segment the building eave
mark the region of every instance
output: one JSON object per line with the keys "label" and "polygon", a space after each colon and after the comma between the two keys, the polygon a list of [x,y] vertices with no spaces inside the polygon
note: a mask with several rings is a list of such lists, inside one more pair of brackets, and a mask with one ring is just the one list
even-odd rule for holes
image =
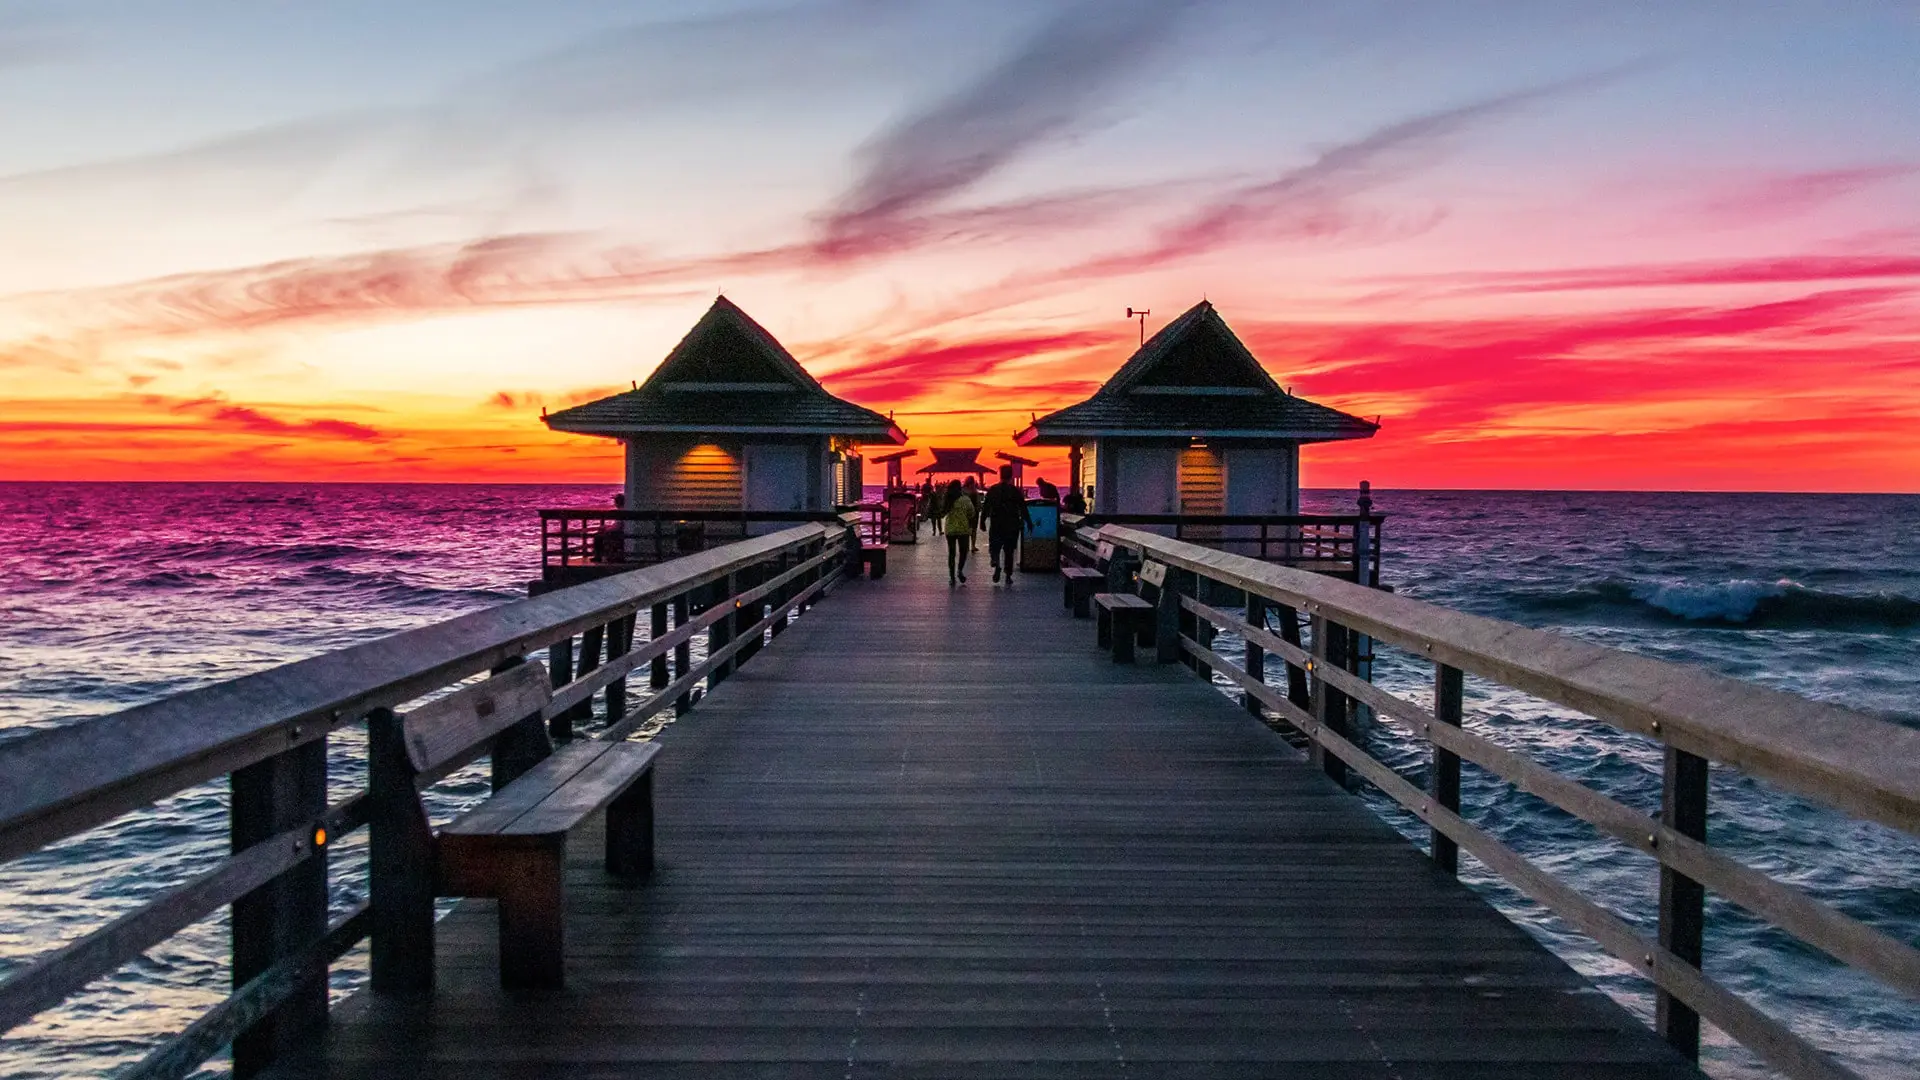
{"label": "building eave", "polygon": [[907,434],[897,426],[854,428],[844,425],[719,425],[701,424],[671,425],[633,425],[597,424],[590,426],[577,426],[552,423],[549,419],[547,426],[552,430],[564,433],[619,438],[650,434],[709,434],[836,435],[865,442],[901,445],[907,441]]}
{"label": "building eave", "polygon": [[1155,438],[1256,439],[1303,443],[1353,440],[1373,437],[1377,429],[1334,433],[1315,431],[1276,429],[1237,429],[1204,427],[1136,428],[1124,427],[1080,429],[1068,432],[1047,431],[1031,426],[1014,437],[1017,445],[1060,446],[1100,439]]}

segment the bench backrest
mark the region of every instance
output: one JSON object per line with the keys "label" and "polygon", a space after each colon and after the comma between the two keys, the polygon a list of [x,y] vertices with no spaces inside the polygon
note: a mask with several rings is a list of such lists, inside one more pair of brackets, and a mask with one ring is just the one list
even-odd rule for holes
{"label": "bench backrest", "polygon": [[424,705],[404,715],[402,722],[407,759],[416,773],[429,777],[443,774],[445,770],[478,756],[477,750],[512,725],[544,709],[553,696],[546,668],[537,661],[529,661]]}

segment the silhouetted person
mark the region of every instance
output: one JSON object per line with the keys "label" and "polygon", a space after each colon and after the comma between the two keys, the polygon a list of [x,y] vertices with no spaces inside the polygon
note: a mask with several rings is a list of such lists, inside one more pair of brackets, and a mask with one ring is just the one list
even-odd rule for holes
{"label": "silhouetted person", "polygon": [[[592,550],[591,557],[594,562],[608,563],[624,561],[626,555],[624,541],[624,527],[622,522],[612,521],[595,531],[591,539]],[[626,501],[624,493],[616,493],[611,496],[614,510],[624,509]]]}
{"label": "silhouetted person", "polygon": [[1010,584],[1013,571],[1013,561],[1023,528],[1031,530],[1032,522],[1024,491],[1012,481],[1012,467],[1008,465],[1000,468],[1000,480],[986,492],[981,509],[981,523],[988,533],[989,556],[995,583],[1001,580],[1003,570]]}
{"label": "silhouetted person", "polygon": [[948,501],[946,493],[947,488],[943,486],[935,486],[929,491],[927,513],[933,525],[933,531],[935,535],[941,535],[944,530],[944,518]]}
{"label": "silhouetted person", "polygon": [[1069,487],[1063,503],[1063,508],[1066,512],[1080,515],[1084,515],[1087,511],[1087,499],[1080,491],[1078,487]]}
{"label": "silhouetted person", "polygon": [[961,482],[956,479],[947,486],[944,502],[944,526],[947,539],[950,585],[966,583],[965,566],[971,549],[977,516],[974,500],[966,493]]}

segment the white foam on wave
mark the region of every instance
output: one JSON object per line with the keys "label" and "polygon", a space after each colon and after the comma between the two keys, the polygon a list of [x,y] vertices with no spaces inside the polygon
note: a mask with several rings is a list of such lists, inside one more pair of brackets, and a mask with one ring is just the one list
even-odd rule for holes
{"label": "white foam on wave", "polygon": [[1737,579],[1718,583],[1702,583],[1672,580],[1641,583],[1633,587],[1632,594],[1637,600],[1681,618],[1700,621],[1744,622],[1752,617],[1762,602],[1786,596],[1789,591],[1804,588],[1799,583],[1786,579],[1770,582],[1746,579]]}

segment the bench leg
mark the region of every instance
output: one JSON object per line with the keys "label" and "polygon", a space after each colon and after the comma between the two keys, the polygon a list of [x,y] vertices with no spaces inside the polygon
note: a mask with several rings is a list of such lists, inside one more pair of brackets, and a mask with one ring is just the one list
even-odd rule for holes
{"label": "bench leg", "polygon": [[1073,578],[1063,573],[1062,577],[1063,589],[1063,607],[1069,610],[1073,608]]}
{"label": "bench leg", "polygon": [[1107,648],[1112,645],[1114,630],[1114,620],[1111,610],[1101,606],[1096,613],[1096,646],[1102,648]]}
{"label": "bench leg", "polygon": [[1073,588],[1073,614],[1075,618],[1084,619],[1090,617],[1092,589],[1086,584],[1075,582]]}
{"label": "bench leg", "polygon": [[1116,613],[1108,617],[1111,623],[1111,641],[1112,659],[1114,663],[1130,663],[1134,661],[1136,630],[1136,620],[1131,617],[1122,618]]}
{"label": "bench leg", "polygon": [[502,986],[515,989],[559,989],[564,983],[564,880],[565,840],[563,835],[548,843],[501,854],[495,869],[497,877],[499,940]]}
{"label": "bench leg", "polygon": [[609,805],[606,815],[605,838],[605,868],[610,875],[643,881],[650,877],[654,864],[653,772],[650,768]]}

